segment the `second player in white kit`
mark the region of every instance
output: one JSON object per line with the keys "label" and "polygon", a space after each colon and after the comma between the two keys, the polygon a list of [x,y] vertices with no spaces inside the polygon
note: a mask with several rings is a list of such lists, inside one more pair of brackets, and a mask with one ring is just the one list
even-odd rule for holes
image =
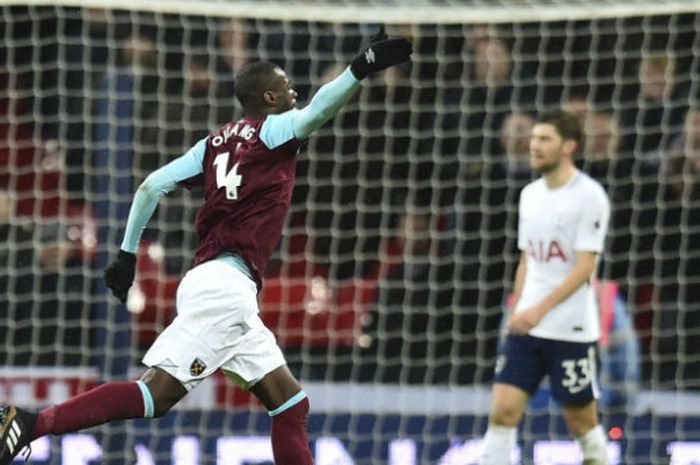
{"label": "second player in white kit", "polygon": [[575,167],[573,159],[581,144],[582,137],[580,125],[573,115],[560,111],[539,115],[530,139],[530,166],[542,176],[524,188],[520,197],[518,239],[521,256],[515,279],[513,305],[508,317],[508,334],[497,362],[491,414],[480,465],[510,465],[517,438],[517,428],[529,399],[537,390],[545,377],[549,377],[552,396],[561,404],[564,419],[570,432],[580,443],[584,465],[607,465],[606,436],[597,419],[597,343],[600,333],[598,311],[591,282],[597,266],[599,255],[603,250],[610,214],[610,205],[605,191],[598,183]]}
{"label": "second player in white kit", "polygon": [[[578,171],[565,185],[553,189],[548,187],[545,179],[541,178],[525,187],[520,197],[519,216],[518,247],[527,257],[527,276],[515,312],[532,307],[561,283],[562,279],[574,269],[578,251],[602,253],[609,219],[610,206],[606,193],[597,182],[584,173]],[[576,342],[593,342],[598,340],[600,333],[598,313],[592,283],[588,280],[550,311],[545,314],[540,322],[528,332],[531,336]]]}

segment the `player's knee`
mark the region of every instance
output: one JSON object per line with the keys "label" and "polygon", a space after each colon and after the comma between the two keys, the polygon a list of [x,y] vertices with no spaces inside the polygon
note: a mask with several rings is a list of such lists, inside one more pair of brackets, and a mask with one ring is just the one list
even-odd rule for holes
{"label": "player's knee", "polygon": [[597,415],[597,411],[594,403],[590,403],[579,407],[566,406],[563,410],[564,419],[571,434],[576,437],[583,436],[598,425]]}
{"label": "player's knee", "polygon": [[179,399],[176,400],[171,398],[167,398],[155,399],[154,397],[154,407],[153,418],[159,418],[163,416],[172,409]]}
{"label": "player's knee", "polygon": [[515,409],[505,408],[503,409],[495,409],[492,413],[491,417],[490,422],[496,425],[501,426],[509,427],[516,426],[519,422],[521,417],[521,413]]}
{"label": "player's knee", "polygon": [[145,413],[145,417],[150,418],[160,418],[173,408],[173,407],[182,397],[179,393],[165,390],[153,389],[145,385],[145,390],[142,386],[142,391],[144,395]]}
{"label": "player's knee", "polygon": [[516,386],[497,382],[494,386],[492,393],[492,406],[491,410],[490,423],[498,426],[511,427],[517,426],[523,415],[529,396],[525,390]]}
{"label": "player's knee", "polygon": [[589,431],[597,425],[591,422],[586,419],[576,418],[572,419],[568,419],[567,424],[569,430],[572,436],[576,437],[585,435]]}
{"label": "player's knee", "polygon": [[144,399],[147,405],[146,411],[150,413],[147,417],[158,418],[163,416],[174,407],[174,405],[186,395],[187,391],[178,381],[168,375],[164,377],[163,372],[153,371],[144,376],[145,380],[138,381],[145,387],[144,392]]}
{"label": "player's knee", "polygon": [[175,378],[160,368],[155,367],[148,370],[138,382],[143,385],[144,399],[148,405],[146,411],[152,414],[146,416],[157,418],[161,417],[171,410],[173,406],[187,394],[185,387]]}
{"label": "player's knee", "polygon": [[158,418],[163,416],[168,412],[183,398],[187,391],[180,385],[154,390],[152,393],[153,397],[153,417]]}
{"label": "player's knee", "polygon": [[493,405],[490,421],[490,423],[500,426],[511,427],[516,426],[519,422],[523,413],[523,409],[518,405],[506,402],[498,402]]}

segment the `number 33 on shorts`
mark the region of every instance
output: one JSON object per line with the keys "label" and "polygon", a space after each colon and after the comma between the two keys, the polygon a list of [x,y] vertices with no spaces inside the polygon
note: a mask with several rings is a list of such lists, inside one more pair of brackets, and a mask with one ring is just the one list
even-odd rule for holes
{"label": "number 33 on shorts", "polygon": [[561,365],[564,370],[564,378],[561,385],[568,389],[571,394],[576,394],[587,388],[591,384],[592,378],[592,373],[595,369],[594,362],[592,364],[590,358],[582,358],[578,359],[567,359],[562,361]]}

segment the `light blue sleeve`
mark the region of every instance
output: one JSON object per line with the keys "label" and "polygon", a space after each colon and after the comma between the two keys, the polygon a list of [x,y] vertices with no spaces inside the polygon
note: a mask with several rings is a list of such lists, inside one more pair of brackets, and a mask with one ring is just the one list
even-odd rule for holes
{"label": "light blue sleeve", "polygon": [[360,85],[361,81],[356,80],[349,67],[332,81],[322,86],[312,99],[308,106],[300,110],[294,109],[281,114],[269,115],[262,125],[260,137],[268,148],[273,149],[282,145],[292,139],[302,140],[308,138],[312,133],[337,114],[340,109],[350,98]]}
{"label": "light blue sleeve", "polygon": [[121,249],[128,252],[135,253],[146,225],[150,219],[162,196],[174,190],[179,182],[202,173],[203,169],[203,160],[206,149],[207,137],[198,142],[185,154],[151,173],[141,184],[138,188],[131,206],[128,218],[124,237],[121,245]]}

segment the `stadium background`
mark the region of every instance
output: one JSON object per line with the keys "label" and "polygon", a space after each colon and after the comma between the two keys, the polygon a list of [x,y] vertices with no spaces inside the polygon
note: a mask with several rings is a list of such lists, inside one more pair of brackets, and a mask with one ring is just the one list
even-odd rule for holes
{"label": "stadium background", "polygon": [[[611,231],[600,269],[603,318],[604,419],[621,464],[693,463],[700,455],[700,408],[695,392],[700,386],[700,230],[700,8],[696,2],[488,1],[467,2],[374,3],[370,2],[216,2],[92,2],[80,8],[76,2],[0,2],[0,135],[0,399],[37,407],[82,391],[98,382],[138,375],[138,358],[173,315],[173,295],[194,251],[193,219],[200,193],[184,191],[163,200],[141,247],[137,281],[126,310],[109,297],[100,274],[117,249],[134,187],[149,171],[184,152],[194,142],[239,113],[232,100],[233,73],[249,60],[272,60],[287,70],[303,101],[346,64],[384,17],[390,34],[410,36],[416,52],[412,63],[368,80],[344,111],[310,140],[302,152],[291,214],[261,295],[262,311],[312,398],[311,432],[317,463],[471,464],[486,425],[488,394],[503,316],[518,254],[515,245],[518,190],[533,177],[525,165],[527,132],[536,111],[563,105],[579,114],[589,135],[578,165],[605,185],[614,204]],[[155,423],[136,422],[90,431],[90,435],[43,442],[35,456],[51,463],[122,462],[135,443],[142,463],[267,463],[266,442],[238,444],[239,439],[267,434],[266,417],[249,397],[215,377],[176,412]],[[545,390],[533,402],[521,436],[523,463],[577,463],[566,434]],[[259,450],[259,456],[236,459],[234,450]]]}

